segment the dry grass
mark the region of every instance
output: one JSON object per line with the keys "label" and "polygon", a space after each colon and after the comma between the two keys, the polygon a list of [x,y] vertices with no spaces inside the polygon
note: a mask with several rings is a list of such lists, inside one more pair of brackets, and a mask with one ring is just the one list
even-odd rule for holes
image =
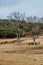
{"label": "dry grass", "polygon": [[43,35],[42,37],[40,36],[36,41],[36,42],[40,42],[40,45],[33,46],[29,46],[28,43],[33,41],[32,40],[31,38],[21,38],[22,41],[19,43],[15,42],[16,39],[1,39],[0,42],[1,43],[7,42],[5,43],[7,44],[1,44],[3,45],[0,44],[0,65],[43,65]]}

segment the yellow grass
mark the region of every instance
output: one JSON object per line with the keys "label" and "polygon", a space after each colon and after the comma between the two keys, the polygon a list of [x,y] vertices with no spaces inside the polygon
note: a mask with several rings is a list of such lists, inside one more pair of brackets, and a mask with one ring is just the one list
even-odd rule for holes
{"label": "yellow grass", "polygon": [[1,44],[3,45],[0,44],[0,65],[43,65],[43,36],[39,36],[39,38],[35,40],[37,41],[35,42],[40,42],[40,45],[34,46],[30,45],[32,46],[29,46],[28,43],[33,41],[31,37],[27,38],[21,38],[22,41],[20,43],[14,42],[15,43],[11,43],[17,39],[0,39],[0,43],[2,43],[7,42],[7,44]]}

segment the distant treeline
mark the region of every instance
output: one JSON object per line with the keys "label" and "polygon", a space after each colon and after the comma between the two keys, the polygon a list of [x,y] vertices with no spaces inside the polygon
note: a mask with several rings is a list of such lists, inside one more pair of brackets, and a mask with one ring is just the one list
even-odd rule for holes
{"label": "distant treeline", "polygon": [[[13,38],[17,36],[16,32],[17,34],[17,32],[20,33],[20,36],[31,35],[31,30],[32,26],[37,25],[39,25],[41,29],[41,34],[43,34],[43,23],[35,23],[23,21],[16,22],[18,21],[11,19],[13,20],[8,20],[2,19],[4,20],[0,19],[0,38]],[[18,25],[19,22],[19,28],[18,28],[17,24]]]}

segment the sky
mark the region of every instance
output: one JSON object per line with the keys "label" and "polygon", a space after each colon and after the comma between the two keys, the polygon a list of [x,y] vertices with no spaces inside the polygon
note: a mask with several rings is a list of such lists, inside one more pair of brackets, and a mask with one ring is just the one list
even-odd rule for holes
{"label": "sky", "polygon": [[14,12],[18,12],[23,13],[25,12],[27,17],[32,16],[43,17],[43,0],[0,0],[0,18],[7,18],[7,16]]}

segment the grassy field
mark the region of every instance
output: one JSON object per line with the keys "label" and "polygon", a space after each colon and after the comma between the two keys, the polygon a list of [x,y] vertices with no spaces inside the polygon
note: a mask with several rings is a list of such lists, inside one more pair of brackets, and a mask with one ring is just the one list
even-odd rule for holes
{"label": "grassy field", "polygon": [[[28,43],[33,41],[31,37],[27,38],[21,38],[21,42],[19,43],[15,42],[16,39],[0,39],[0,43],[3,43],[2,45],[0,44],[0,65],[43,65],[43,36],[39,36],[39,38],[35,40],[37,41],[35,42],[40,42],[40,44],[35,46],[36,45],[32,46],[33,45],[29,46]],[[7,44],[4,44],[5,43]]]}

